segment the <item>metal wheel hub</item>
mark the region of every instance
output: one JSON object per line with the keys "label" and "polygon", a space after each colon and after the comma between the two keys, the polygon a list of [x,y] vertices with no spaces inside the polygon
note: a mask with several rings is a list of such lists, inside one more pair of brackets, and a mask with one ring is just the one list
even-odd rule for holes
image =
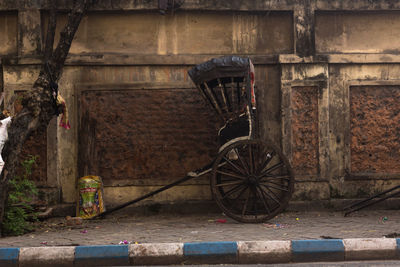
{"label": "metal wheel hub", "polygon": [[253,175],[251,175],[247,178],[247,182],[249,185],[256,186],[258,185],[259,181],[257,177]]}

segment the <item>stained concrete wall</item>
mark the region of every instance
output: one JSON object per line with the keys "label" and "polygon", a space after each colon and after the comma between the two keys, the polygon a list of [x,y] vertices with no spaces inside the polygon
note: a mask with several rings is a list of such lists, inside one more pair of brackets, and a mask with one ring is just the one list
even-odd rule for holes
{"label": "stained concrete wall", "polygon": [[[72,54],[91,53],[154,54],[165,55],[188,54],[192,55],[203,54],[264,54],[293,53],[292,17],[290,12],[269,13],[263,12],[235,12],[231,11],[219,12],[178,11],[171,15],[161,16],[158,11],[144,13],[128,12],[115,12],[109,13],[101,12],[91,13],[83,19],[70,50]],[[58,31],[60,31],[66,20],[66,15],[59,18]],[[47,15],[43,14],[44,32],[46,29]]]}
{"label": "stained concrete wall", "polygon": [[315,27],[316,53],[399,53],[398,41],[398,37],[400,33],[400,11],[384,11],[378,12],[374,11],[344,12],[316,12],[315,19]]}
{"label": "stained concrete wall", "polygon": [[[90,150],[81,139],[87,134],[81,118],[89,99],[101,109],[101,96],[96,103],[96,92],[112,94],[116,99],[122,94],[133,98],[125,104],[134,103],[134,92],[145,89],[140,93],[162,91],[180,100],[191,98],[195,91],[185,72],[190,67],[216,56],[230,54],[250,56],[255,64],[261,136],[267,136],[281,146],[296,171],[295,199],[312,200],[361,197],[397,184],[399,175],[394,167],[390,170],[366,168],[366,172],[355,171],[355,165],[368,166],[369,156],[355,163],[358,140],[354,133],[358,121],[354,117],[357,112],[372,114],[375,120],[384,119],[392,122],[381,126],[381,130],[389,127],[392,134],[400,126],[396,116],[398,107],[394,100],[376,115],[362,104],[373,90],[383,90],[382,101],[389,101],[392,93],[395,99],[400,83],[400,57],[397,50],[400,6],[396,1],[331,1],[318,0],[296,1],[195,1],[187,0],[180,10],[166,16],[158,15],[157,2],[99,1],[82,21],[73,44],[60,83],[60,92],[67,100],[73,130],[66,131],[52,123],[47,130],[47,187],[63,202],[71,203],[75,201],[77,179],[85,168],[94,167],[90,160]],[[46,25],[47,3],[39,1],[30,4],[4,3],[0,2],[0,29],[0,53],[2,57],[4,88],[8,102],[16,90],[28,90],[37,76],[40,63],[39,57]],[[135,176],[134,166],[129,165],[129,157],[120,157],[119,175],[128,177],[121,180],[107,177],[105,191],[107,204],[116,204],[148,191],[173,179],[164,173],[180,176],[175,172],[168,173],[167,164],[160,174]],[[210,199],[209,186],[205,178],[175,188],[149,200],[163,202]],[[148,113],[157,120],[171,111],[186,108],[178,103],[167,110],[160,108]],[[400,140],[396,137],[378,144],[382,146],[399,145]],[[152,138],[161,138],[161,131],[149,125]],[[368,142],[375,135],[371,134],[366,138],[366,144],[376,149],[376,140]],[[58,6],[65,12],[69,7],[68,2],[60,1]],[[380,156],[395,159],[393,152],[384,153],[382,148]],[[361,93],[360,103],[351,102],[356,93]],[[197,167],[193,160],[184,170]],[[59,30],[66,15],[60,15]],[[211,141],[215,133],[204,133]],[[189,130],[185,130],[179,135],[190,136]],[[129,146],[120,145],[129,154]],[[88,140],[101,140],[100,135]],[[101,151],[95,154],[101,157]],[[363,127],[368,128],[367,121]]]}
{"label": "stained concrete wall", "polygon": [[17,21],[18,15],[17,17],[17,12],[1,12],[0,10],[0,43],[2,44],[0,47],[0,55],[12,55],[17,53],[17,28],[18,23]]}

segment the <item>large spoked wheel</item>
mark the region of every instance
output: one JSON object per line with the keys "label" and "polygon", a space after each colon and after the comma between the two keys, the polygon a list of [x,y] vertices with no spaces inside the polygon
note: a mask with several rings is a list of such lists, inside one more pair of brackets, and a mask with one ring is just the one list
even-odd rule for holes
{"label": "large spoked wheel", "polygon": [[224,211],[226,215],[238,221],[248,223],[258,223],[266,221],[274,217],[285,209],[290,199],[293,189],[294,179],[290,165],[287,159],[277,147],[270,142],[258,140],[242,140],[234,143],[228,146],[219,153],[213,166],[211,181],[211,188],[213,196],[220,208]]}

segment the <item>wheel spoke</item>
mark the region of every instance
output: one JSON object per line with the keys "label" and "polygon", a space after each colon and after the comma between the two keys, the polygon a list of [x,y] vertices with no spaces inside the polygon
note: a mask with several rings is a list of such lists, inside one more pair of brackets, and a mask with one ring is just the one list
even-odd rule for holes
{"label": "wheel spoke", "polygon": [[[289,190],[285,188],[281,187],[280,187],[277,185],[271,182],[267,181],[264,182],[259,184],[261,184],[265,186],[269,187],[282,191],[288,192]],[[267,184],[269,185],[265,184],[265,182],[271,183],[275,185]]]}
{"label": "wheel spoke", "polygon": [[[238,188],[239,190],[242,186],[243,188],[243,184],[240,184],[236,186],[231,189],[225,193],[225,195],[221,198],[224,199],[229,196],[238,191]],[[248,188],[244,186],[244,189]]]}
{"label": "wheel spoke", "polygon": [[257,173],[259,173],[263,171],[268,165],[273,158],[276,154],[276,152],[274,151],[270,152],[272,153],[268,153],[266,154],[271,156],[269,158],[267,155],[267,159],[259,166],[261,167],[257,169]]}
{"label": "wheel spoke", "polygon": [[217,169],[217,173],[218,173],[231,177],[236,178],[241,180],[245,180],[246,178],[246,177],[238,175],[239,174],[234,174],[218,170]]}
{"label": "wheel spoke", "polygon": [[290,181],[291,179],[290,180],[290,175],[284,175],[276,176],[265,174],[267,175],[262,176],[258,176],[258,177],[261,181],[264,178],[268,178],[268,180],[273,180],[271,179],[276,180],[274,179],[285,180]]}
{"label": "wheel spoke", "polygon": [[232,202],[230,206],[231,210],[237,202],[240,197],[241,197],[248,187],[244,187],[238,195]]}
{"label": "wheel spoke", "polygon": [[272,192],[269,188],[264,185],[260,184],[263,186],[269,191],[271,192],[272,196],[267,192],[263,190],[266,195],[271,199],[275,201],[275,202],[279,204],[279,206],[283,205],[281,203],[277,198],[275,194],[275,193]]}
{"label": "wheel spoke", "polygon": [[277,169],[282,166],[283,166],[284,163],[281,160],[280,162],[269,168],[263,172],[260,176],[263,176]]}
{"label": "wheel spoke", "polygon": [[257,192],[260,196],[264,206],[268,214],[269,212],[270,214],[270,210],[266,200],[265,197],[263,190],[259,187],[261,186],[257,186]]}
{"label": "wheel spoke", "polygon": [[243,167],[246,172],[247,176],[249,173],[249,171],[247,165],[242,158],[239,153],[237,149],[235,149],[235,153],[236,153]]}
{"label": "wheel spoke", "polygon": [[235,182],[231,181],[233,182],[221,183],[223,184],[218,184],[215,186],[220,187],[234,185],[243,184],[243,182],[241,181],[233,181]]}
{"label": "wheel spoke", "polygon": [[252,144],[250,144],[248,145],[249,155],[249,162],[250,170],[250,174],[253,174],[254,168],[254,161],[253,157]]}
{"label": "wheel spoke", "polygon": [[267,185],[266,189],[277,199],[280,199],[276,194],[274,191],[272,191]]}
{"label": "wheel spoke", "polygon": [[251,190],[253,193],[253,205],[254,209],[253,209],[255,213],[255,217],[256,219],[258,215],[257,204],[257,198],[258,200],[257,195],[256,188],[252,187]]}
{"label": "wheel spoke", "polygon": [[233,167],[242,174],[245,175],[245,171],[241,168],[235,164],[230,160],[224,156],[223,158],[227,163]]}
{"label": "wheel spoke", "polygon": [[242,212],[242,216],[244,216],[245,212],[246,212],[248,200],[250,196],[250,190],[248,190],[248,192],[247,196],[245,200],[245,202],[243,206]]}

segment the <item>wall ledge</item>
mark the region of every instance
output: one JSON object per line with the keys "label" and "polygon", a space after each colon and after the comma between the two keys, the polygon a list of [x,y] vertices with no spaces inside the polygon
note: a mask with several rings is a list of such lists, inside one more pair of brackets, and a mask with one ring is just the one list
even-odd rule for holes
{"label": "wall ledge", "polygon": [[370,53],[347,53],[345,54],[318,54],[314,56],[308,57],[300,57],[294,54],[281,54],[278,59],[279,63],[284,64],[312,64],[319,63],[342,64],[365,64],[400,63],[400,54],[378,53],[374,54]]}
{"label": "wall ledge", "polygon": [[[196,55],[184,54],[177,55],[139,54],[111,53],[84,53],[80,54],[70,54],[67,59],[66,64],[68,66],[102,65],[115,66],[121,65],[125,66],[158,65],[195,65],[216,57],[221,57],[223,54],[200,54]],[[357,53],[349,54],[318,54],[314,56],[306,57],[301,57],[295,54],[265,55],[236,55],[238,56],[251,58],[255,65],[282,64],[373,64],[396,64],[400,63],[400,54],[393,54],[381,53],[377,54]],[[36,56],[16,57],[9,57],[5,56],[1,62],[5,65],[40,65],[42,61],[41,57]]]}
{"label": "wall ledge", "polygon": [[[69,54],[65,64],[74,66],[87,65],[110,65],[114,66],[121,65],[127,66],[132,65],[147,65],[145,66],[154,65],[195,65],[206,61],[212,58],[224,56],[223,54],[199,54],[195,55],[187,54],[181,54],[177,55],[171,54],[167,55],[149,54],[137,54],[115,53],[84,53],[80,54]],[[3,63],[9,65],[40,65],[42,62],[42,58],[35,56],[28,56],[26,57],[8,57],[4,59]],[[238,55],[236,56],[246,57],[250,57],[255,65],[270,64],[278,64],[278,55]]]}

